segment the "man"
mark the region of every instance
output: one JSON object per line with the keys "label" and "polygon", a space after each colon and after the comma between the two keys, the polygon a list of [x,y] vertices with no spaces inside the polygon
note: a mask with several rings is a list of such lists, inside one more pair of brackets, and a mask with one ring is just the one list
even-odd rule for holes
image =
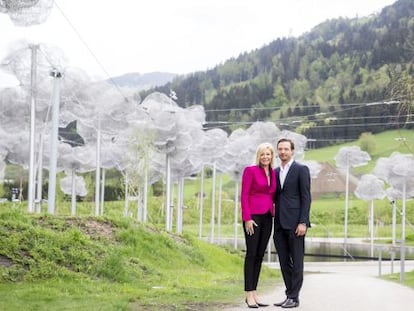
{"label": "man", "polygon": [[275,196],[274,241],[280,264],[282,274],[286,289],[285,291],[286,299],[279,303],[273,305],[284,308],[293,308],[299,306],[299,294],[303,281],[305,236],[307,229],[310,225],[309,217],[311,201],[310,188],[310,175],[308,167],[295,162],[293,158],[294,148],[294,143],[291,139],[281,138],[277,144],[277,149],[278,155],[281,161],[281,165],[276,170],[277,188]]}

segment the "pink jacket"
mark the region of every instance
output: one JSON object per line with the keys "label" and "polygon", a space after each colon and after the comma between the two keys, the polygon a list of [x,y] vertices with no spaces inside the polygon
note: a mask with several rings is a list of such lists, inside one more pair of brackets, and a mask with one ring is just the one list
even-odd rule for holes
{"label": "pink jacket", "polygon": [[249,166],[244,169],[242,177],[241,199],[242,219],[244,221],[251,220],[251,214],[265,214],[270,211],[271,215],[274,216],[274,212],[273,197],[276,190],[276,173],[274,169],[270,169],[271,177],[270,187],[268,184],[266,175],[264,169],[256,165],[252,166]]}

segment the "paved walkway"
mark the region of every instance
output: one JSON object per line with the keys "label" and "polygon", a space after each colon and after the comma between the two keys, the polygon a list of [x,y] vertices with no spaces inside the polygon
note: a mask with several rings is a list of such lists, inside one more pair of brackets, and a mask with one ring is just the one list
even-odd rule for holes
{"label": "paved walkway", "polygon": [[[324,262],[320,263],[312,262],[305,262],[305,271],[304,284],[301,293],[300,302],[300,306],[293,310],[308,311],[384,311],[411,310],[414,305],[414,290],[397,283],[378,278],[379,272],[383,275],[391,273],[391,262],[383,262],[380,270],[378,262],[374,261],[369,262]],[[285,298],[284,293],[283,279],[279,279],[274,291],[260,295],[263,302],[272,305],[261,310],[285,310],[274,306],[273,303],[281,301]],[[249,310],[243,302],[239,305],[231,308],[224,309],[228,311]],[[414,261],[405,261],[405,272],[414,270]],[[399,273],[400,269],[400,263],[396,260],[393,267],[393,273]],[[272,268],[279,269],[278,263],[267,264]],[[245,298],[241,296],[241,301]]]}

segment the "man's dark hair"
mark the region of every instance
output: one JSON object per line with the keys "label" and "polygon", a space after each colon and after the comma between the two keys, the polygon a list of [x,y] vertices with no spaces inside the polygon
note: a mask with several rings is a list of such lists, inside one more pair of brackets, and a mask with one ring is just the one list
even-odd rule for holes
{"label": "man's dark hair", "polygon": [[279,143],[284,142],[289,142],[291,147],[291,150],[294,150],[294,143],[291,139],[285,138],[281,138],[277,143],[277,148],[279,144]]}

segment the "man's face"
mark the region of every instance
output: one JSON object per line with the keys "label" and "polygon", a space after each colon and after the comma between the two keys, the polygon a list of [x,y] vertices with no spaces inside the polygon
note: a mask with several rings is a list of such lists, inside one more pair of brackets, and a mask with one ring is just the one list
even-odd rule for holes
{"label": "man's face", "polygon": [[290,142],[280,142],[278,145],[278,155],[281,161],[284,162],[289,162],[291,159],[293,155],[293,150],[292,152]]}

